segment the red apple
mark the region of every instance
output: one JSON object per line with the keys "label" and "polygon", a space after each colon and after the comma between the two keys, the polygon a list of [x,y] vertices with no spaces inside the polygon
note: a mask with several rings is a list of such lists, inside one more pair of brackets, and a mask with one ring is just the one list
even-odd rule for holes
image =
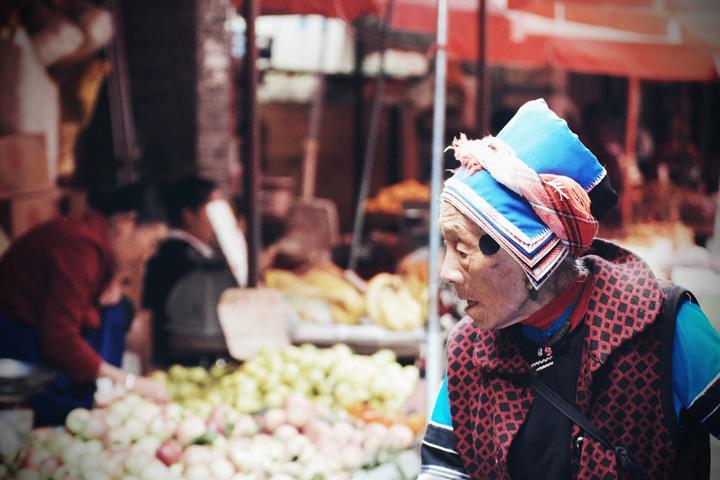
{"label": "red apple", "polygon": [[182,454],[182,448],[179,443],[173,440],[168,440],[159,447],[156,452],[156,457],[161,461],[167,466],[169,466],[178,462]]}

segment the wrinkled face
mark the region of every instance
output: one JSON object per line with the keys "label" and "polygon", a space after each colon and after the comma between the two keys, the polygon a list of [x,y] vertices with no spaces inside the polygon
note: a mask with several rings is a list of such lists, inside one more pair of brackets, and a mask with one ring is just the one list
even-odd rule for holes
{"label": "wrinkled face", "polygon": [[442,202],[440,212],[439,225],[446,244],[446,253],[441,272],[441,278],[454,286],[459,297],[468,301],[466,312],[480,328],[487,330],[503,328],[518,322],[527,316],[528,309],[534,309],[529,303],[525,273],[517,262],[501,248],[495,249],[496,244],[484,231],[447,202]]}

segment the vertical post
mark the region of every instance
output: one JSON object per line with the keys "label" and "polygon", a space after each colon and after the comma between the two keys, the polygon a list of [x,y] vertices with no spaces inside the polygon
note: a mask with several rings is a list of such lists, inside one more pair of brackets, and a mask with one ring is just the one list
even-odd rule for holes
{"label": "vertical post", "polygon": [[[714,85],[707,83],[703,86],[701,115],[700,148],[700,155],[705,161],[710,155],[710,150],[713,137],[714,124],[713,123],[713,97]],[[720,258],[720,194],[717,199],[717,204],[714,222],[713,234],[711,238],[707,243],[707,247],[711,254]]]}
{"label": "vertical post", "polygon": [[[364,56],[364,44],[359,29],[355,29],[355,42],[354,77],[353,86],[354,90],[353,109],[353,169],[352,173],[354,179],[360,179],[362,175],[363,153],[363,148],[365,144],[364,113],[364,80],[362,68],[362,63]],[[360,189],[358,181],[353,181],[353,198],[358,198]]]}
{"label": "vertical post", "polygon": [[[195,7],[195,17],[194,26],[196,67],[195,72],[195,93],[193,114],[195,121],[195,171],[214,180],[222,190],[230,191],[230,165],[228,161],[231,145],[231,135],[218,135],[219,132],[231,132],[231,78],[230,74],[231,56],[231,38],[224,25],[227,20],[227,0],[193,0]],[[208,49],[207,45],[214,45],[213,49]]]}
{"label": "vertical post", "polygon": [[402,142],[401,146],[402,156],[401,178],[404,180],[411,179],[421,179],[420,170],[418,159],[418,152],[416,128],[415,122],[416,118],[415,111],[411,103],[405,103],[400,108],[400,117],[401,115],[400,125]]}
{"label": "vertical post", "polygon": [[322,20],[323,24],[321,36],[321,44],[318,59],[317,85],[312,98],[308,126],[308,131],[304,146],[304,156],[302,168],[302,180],[301,197],[304,199],[312,199],[315,195],[318,157],[319,151],[319,133],[321,124],[323,104],[325,92],[326,76],[324,71],[326,52],[328,44],[327,38],[328,26],[328,20],[324,18]]}
{"label": "vertical post", "polygon": [[379,129],[385,78],[385,63],[388,35],[391,24],[395,0],[389,0],[387,5],[382,27],[380,47],[380,65],[371,107],[370,120],[362,167],[362,175],[357,199],[350,256],[348,268],[352,271],[356,269],[363,233],[365,213],[365,202],[367,198],[375,157],[375,153]]}
{"label": "vertical post", "polygon": [[111,0],[107,3],[112,13],[114,36],[107,49],[107,54],[112,66],[108,79],[108,94],[111,119],[111,130],[113,145],[113,151],[119,164],[116,169],[115,180],[121,183],[137,180],[137,161],[139,156],[131,98],[124,32],[122,3],[117,0]]}
{"label": "vertical post", "polygon": [[[716,257],[720,258],[720,195],[718,195],[716,203],[716,210],[714,222],[713,235],[710,242],[708,242],[708,248],[711,254]],[[720,183],[718,187],[720,190]]]}
{"label": "vertical post", "polygon": [[257,286],[258,270],[258,260],[260,248],[260,215],[258,201],[258,195],[260,172],[260,168],[258,151],[259,141],[257,122],[257,61],[258,55],[255,39],[255,22],[258,12],[259,2],[255,0],[244,0],[242,8],[246,24],[246,51],[244,59],[245,78],[243,88],[243,104],[245,111],[245,130],[242,143],[242,158],[245,164],[243,175],[244,188],[246,200],[246,214],[248,229],[248,286],[253,287]]}
{"label": "vertical post", "polygon": [[638,77],[629,77],[628,82],[627,111],[626,118],[625,141],[625,151],[621,163],[623,188],[622,197],[620,201],[622,226],[625,227],[632,221],[632,209],[638,181],[639,170],[637,166],[636,151],[637,136],[640,106],[640,83]]}
{"label": "vertical post", "polygon": [[447,0],[438,0],[437,21],[437,49],[435,63],[435,89],[433,119],[431,202],[429,236],[429,309],[426,342],[426,402],[428,419],[432,414],[433,403],[441,378],[440,364],[441,354],[438,307],[439,273],[438,262],[440,254],[438,219],[439,213],[439,199],[443,168],[443,161],[446,99],[447,37]]}
{"label": "vertical post", "polygon": [[478,0],[478,54],[476,70],[476,111],[475,120],[478,137],[483,137],[488,133],[486,99],[487,88],[486,63],[486,37],[487,39],[486,30],[487,23],[486,16],[486,0]]}

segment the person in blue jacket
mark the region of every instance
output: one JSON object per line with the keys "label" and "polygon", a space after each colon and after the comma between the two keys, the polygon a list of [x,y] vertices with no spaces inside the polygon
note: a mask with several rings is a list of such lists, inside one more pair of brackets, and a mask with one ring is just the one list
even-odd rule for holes
{"label": "person in blue jacket", "polygon": [[460,164],[442,191],[439,225],[447,247],[441,275],[467,303],[466,316],[451,333],[447,346],[448,368],[422,443],[422,479],[482,479],[709,478],[709,434],[720,435],[720,336],[689,292],[657,278],[642,259],[612,243],[596,238],[599,218],[616,202],[604,169],[567,126],[541,99],[525,104],[497,136],[472,141],[463,136],[452,144]]}

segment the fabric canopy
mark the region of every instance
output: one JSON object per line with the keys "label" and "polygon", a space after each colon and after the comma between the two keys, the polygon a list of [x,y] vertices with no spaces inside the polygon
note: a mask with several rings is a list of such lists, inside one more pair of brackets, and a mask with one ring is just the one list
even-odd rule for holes
{"label": "fabric canopy", "polygon": [[[544,53],[545,43],[543,38],[530,37],[517,41],[511,41],[511,25],[509,17],[489,12],[487,40],[488,49],[487,58],[490,63],[527,67],[537,67],[547,64]],[[464,59],[473,59],[477,57],[477,19],[475,7],[476,0],[468,1],[449,0],[448,54],[454,57]],[[436,9],[434,0],[396,0],[391,29],[398,31],[414,32],[430,34],[434,33],[436,22]]]}
{"label": "fabric canopy", "polygon": [[[585,73],[604,74],[660,80],[717,80],[720,63],[720,3],[709,0],[665,0],[659,8],[657,0],[607,0],[600,2],[589,0],[488,0],[486,48],[488,63],[520,67],[538,67],[547,65]],[[262,14],[314,14],[351,21],[366,15],[380,16],[391,0],[259,0]],[[473,60],[477,58],[478,38],[477,0],[448,0],[449,8],[448,54],[459,59]],[[426,34],[434,34],[436,26],[436,0],[395,0],[392,27],[396,31]],[[239,7],[243,0],[232,0]]]}
{"label": "fabric canopy", "polygon": [[[720,27],[716,16],[703,14],[702,10],[692,9],[700,1],[676,0],[671,9],[650,8],[645,0],[616,0],[602,3],[577,0],[562,2],[543,0],[509,0],[507,8],[498,2],[489,1],[487,16],[487,61],[492,64],[533,67],[547,65],[579,72],[615,75],[660,80],[717,80],[716,59],[720,57]],[[472,60],[477,58],[478,38],[477,0],[450,0],[448,53],[456,58]],[[434,0],[396,0],[393,18],[393,30],[432,34],[436,20]]]}
{"label": "fabric canopy", "polygon": [[707,81],[717,79],[717,71],[712,54],[686,47],[673,45],[654,45],[617,43],[612,45],[605,43],[578,40],[566,43],[551,49],[551,64],[560,65],[569,70],[586,73],[600,73],[619,76],[628,76],[646,79],[678,81]]}
{"label": "fabric canopy", "polygon": [[645,6],[643,0],[627,0],[626,4],[631,4],[632,8],[611,2],[587,2],[583,0],[550,1],[546,0],[509,0],[508,11],[514,11],[531,13],[548,18],[560,17],[569,22],[576,22],[587,25],[602,26],[641,34],[656,35],[667,35],[670,41],[693,47],[720,47],[720,2],[680,0],[669,2],[662,9],[653,5]]}

